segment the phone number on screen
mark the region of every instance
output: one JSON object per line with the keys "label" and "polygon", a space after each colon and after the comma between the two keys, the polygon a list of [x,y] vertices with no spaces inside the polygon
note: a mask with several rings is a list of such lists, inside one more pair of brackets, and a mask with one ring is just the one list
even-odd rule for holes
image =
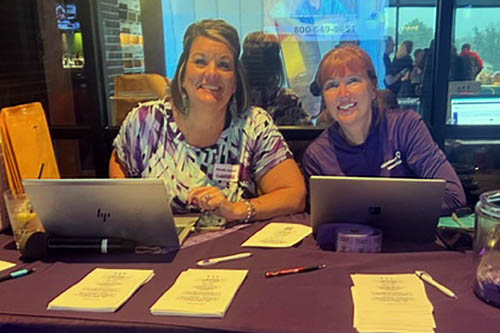
{"label": "phone number on screen", "polygon": [[300,25],[294,26],[293,31],[296,34],[310,34],[315,33],[328,34],[332,34],[355,33],[355,25],[349,24],[324,23],[319,25]]}

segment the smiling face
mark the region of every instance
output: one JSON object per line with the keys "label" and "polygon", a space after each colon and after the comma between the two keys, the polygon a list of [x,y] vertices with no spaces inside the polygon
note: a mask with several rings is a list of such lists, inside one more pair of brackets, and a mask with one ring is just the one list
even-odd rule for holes
{"label": "smiling face", "polygon": [[366,138],[368,134],[372,119],[372,101],[376,98],[377,84],[377,78],[374,67],[369,55],[359,47],[350,45],[334,48],[324,56],[321,62],[318,70],[316,82],[321,89],[323,100],[328,112],[338,123],[349,141],[355,144],[361,144]]}
{"label": "smiling face", "polygon": [[185,73],[182,85],[186,92],[189,100],[189,109],[194,110],[205,108],[217,109],[225,112],[229,101],[236,89],[235,61],[233,54],[229,48],[225,43],[202,36],[195,39],[192,45],[186,65]]}
{"label": "smiling face", "polygon": [[347,70],[344,75],[336,76],[332,76],[323,83],[323,96],[328,111],[335,120],[338,121],[341,127],[350,131],[358,131],[369,128],[372,119],[372,101],[376,96],[375,90],[367,74],[363,72],[354,72]]}

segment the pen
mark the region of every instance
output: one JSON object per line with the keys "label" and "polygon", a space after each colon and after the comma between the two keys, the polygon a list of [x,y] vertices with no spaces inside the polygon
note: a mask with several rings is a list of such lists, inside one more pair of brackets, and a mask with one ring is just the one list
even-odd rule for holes
{"label": "pen", "polygon": [[280,276],[290,274],[306,272],[317,270],[327,267],[325,266],[327,265],[323,264],[321,265],[313,266],[309,266],[305,267],[305,266],[295,268],[287,269],[283,269],[276,271],[265,272],[265,277],[269,278],[272,277]]}
{"label": "pen", "polygon": [[198,261],[197,264],[199,266],[206,266],[226,261],[240,259],[250,257],[252,254],[249,252],[243,252],[245,253],[240,253],[232,255],[221,257],[205,259]]}
{"label": "pen", "polygon": [[415,271],[415,273],[419,278],[435,287],[446,295],[453,298],[458,298],[454,293],[454,292],[449,289],[436,281],[431,277],[431,275],[424,271],[418,271],[419,270]]}
{"label": "pen", "polygon": [[0,282],[16,278],[24,276],[34,272],[34,269],[21,269],[2,276],[0,276]]}

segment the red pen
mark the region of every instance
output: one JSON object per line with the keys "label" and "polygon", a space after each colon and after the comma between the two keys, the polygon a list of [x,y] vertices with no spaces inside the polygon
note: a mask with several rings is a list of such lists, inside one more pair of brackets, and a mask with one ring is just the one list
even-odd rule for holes
{"label": "red pen", "polygon": [[272,277],[280,276],[290,274],[306,272],[317,270],[321,269],[326,267],[326,263],[321,265],[313,266],[309,266],[305,267],[305,266],[295,268],[287,269],[283,269],[276,271],[265,272],[265,277],[269,278]]}

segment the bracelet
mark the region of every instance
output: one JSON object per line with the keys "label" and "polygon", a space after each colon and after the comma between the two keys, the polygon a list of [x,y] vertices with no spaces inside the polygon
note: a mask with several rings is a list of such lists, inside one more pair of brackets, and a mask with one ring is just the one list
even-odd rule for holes
{"label": "bracelet", "polygon": [[256,209],[254,205],[248,200],[243,200],[243,204],[244,202],[247,208],[247,214],[244,220],[243,219],[243,223],[248,223],[251,219],[256,213]]}

